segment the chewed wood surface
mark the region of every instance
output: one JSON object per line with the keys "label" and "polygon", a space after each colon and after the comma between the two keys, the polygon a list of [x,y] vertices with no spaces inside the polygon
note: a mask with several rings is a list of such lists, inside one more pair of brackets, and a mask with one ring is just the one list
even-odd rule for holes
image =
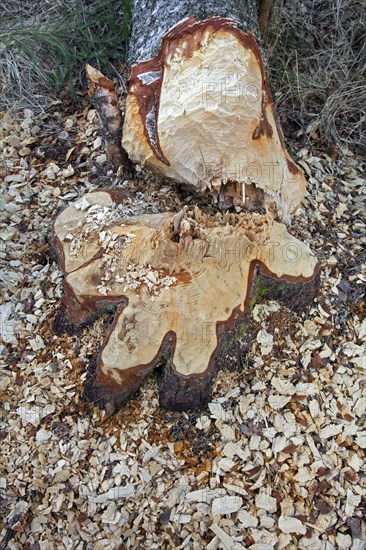
{"label": "chewed wood surface", "polygon": [[300,282],[313,278],[317,268],[317,261],[307,245],[290,235],[284,225],[277,222],[267,215],[245,213],[210,216],[205,215],[196,207],[191,211],[184,210],[175,216],[169,213],[130,217],[121,217],[113,195],[106,190],[87,194],[61,213],[55,221],[54,235],[65,277],[65,293],[66,315],[75,326],[93,318],[103,302],[120,303],[110,333],[103,344],[98,363],[98,379],[113,391],[132,392],[140,386],[144,377],[157,365],[162,353],[164,340],[169,335],[174,335],[174,348],[171,353],[170,367],[179,375],[192,377],[209,371],[219,350],[218,325],[232,325],[234,316],[246,313],[252,282],[251,272],[254,264],[261,264],[274,278]]}

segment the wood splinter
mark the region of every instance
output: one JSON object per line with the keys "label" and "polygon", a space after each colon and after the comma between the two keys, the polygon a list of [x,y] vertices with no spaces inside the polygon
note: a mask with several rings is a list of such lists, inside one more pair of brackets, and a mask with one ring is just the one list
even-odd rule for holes
{"label": "wood splinter", "polygon": [[126,163],[126,154],[122,148],[121,142],[122,136],[122,124],[123,124],[121,112],[118,103],[118,97],[113,82],[92,66],[87,63],[86,70],[89,81],[89,94],[93,97],[100,121],[106,154],[109,164],[116,170],[121,167],[124,167]]}

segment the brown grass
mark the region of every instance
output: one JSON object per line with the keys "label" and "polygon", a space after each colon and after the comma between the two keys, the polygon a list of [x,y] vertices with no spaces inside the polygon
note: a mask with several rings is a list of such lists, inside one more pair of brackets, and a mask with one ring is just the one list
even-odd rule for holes
{"label": "brown grass", "polygon": [[23,0],[19,3],[12,0],[0,2],[1,19],[0,28],[0,84],[3,92],[0,97],[0,108],[13,112],[25,107],[30,107],[36,111],[40,111],[66,87],[70,90],[72,98],[77,99],[76,91],[86,84],[84,65],[89,62],[107,74],[122,79],[115,67],[115,63],[124,61],[126,53],[126,39],[128,35],[130,10],[127,0],[47,0],[40,2],[33,0]]}
{"label": "brown grass", "polygon": [[365,152],[366,136],[366,87],[365,83],[366,71],[366,4],[359,0],[278,0],[274,8],[266,39],[271,70],[271,79],[280,115],[292,117],[297,125],[297,134],[327,145],[334,145],[341,149],[349,148],[360,153]]}
{"label": "brown grass", "polygon": [[[266,38],[271,82],[285,135],[296,139],[296,144],[319,144],[324,147],[335,146],[343,150],[348,148],[359,153],[366,152],[366,88],[365,84],[366,70],[366,2],[359,0],[276,0]],[[116,51],[115,59],[123,59],[124,50],[118,51],[118,37],[113,36],[113,43],[108,44],[108,25],[102,20],[84,35],[86,9],[104,3],[115,6],[120,17],[122,10],[122,0],[49,0],[42,2],[31,0],[6,0],[1,3],[3,18],[0,27],[0,85],[2,89],[1,109],[14,111],[27,106],[39,111],[55,98],[70,78],[77,88],[83,87],[83,63],[87,61],[97,64],[104,57],[99,67],[105,70],[105,62],[109,62],[103,49],[96,52],[94,48],[104,40],[107,52]],[[73,14],[74,25],[82,28],[80,39],[73,43],[71,49],[67,49],[64,43],[53,36],[54,56],[49,56],[47,43],[48,37],[38,31],[43,29],[49,20],[61,21],[65,14]],[[13,39],[13,28],[27,29],[16,43]],[[109,76],[120,76],[111,62]],[[95,36],[95,41],[87,44],[86,36]],[[71,71],[64,70],[72,64]]]}

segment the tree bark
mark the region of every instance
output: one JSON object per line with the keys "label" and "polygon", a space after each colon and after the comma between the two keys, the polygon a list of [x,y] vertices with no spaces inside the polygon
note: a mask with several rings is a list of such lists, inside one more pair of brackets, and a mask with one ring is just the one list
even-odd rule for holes
{"label": "tree bark", "polygon": [[56,321],[56,328],[73,330],[88,323],[112,304],[116,309],[114,321],[89,374],[84,394],[112,413],[134,393],[154,370],[158,371],[160,404],[179,411],[203,408],[209,399],[213,375],[217,369],[238,366],[250,343],[252,332],[250,313],[253,303],[262,297],[277,299],[299,312],[311,302],[319,287],[319,266],[308,246],[292,236],[285,227],[306,192],[304,175],[287,153],[272,101],[266,70],[258,43],[258,14],[255,0],[215,0],[195,3],[182,0],[133,0],[133,23],[130,47],[131,75],[128,86],[123,133],[123,145],[131,159],[167,178],[196,187],[201,193],[210,193],[225,212],[210,216],[195,208],[185,207],[178,213],[124,217],[118,206],[124,199],[120,192],[106,189],[87,194],[59,214],[54,225],[54,240],[65,279],[64,306]]}
{"label": "tree bark", "polygon": [[244,31],[251,32],[259,39],[258,9],[256,0],[206,0],[199,2],[192,0],[180,0],[176,1],[164,0],[132,0],[131,4],[132,10],[132,23],[129,50],[129,62],[131,66],[150,60],[158,56],[164,38],[170,30],[184,20],[193,18],[198,21],[202,21],[217,17],[232,20]]}
{"label": "tree bark", "polygon": [[265,34],[267,29],[267,25],[270,14],[273,4],[273,0],[260,0],[259,3],[259,12],[258,10],[259,26],[260,31],[262,38]]}

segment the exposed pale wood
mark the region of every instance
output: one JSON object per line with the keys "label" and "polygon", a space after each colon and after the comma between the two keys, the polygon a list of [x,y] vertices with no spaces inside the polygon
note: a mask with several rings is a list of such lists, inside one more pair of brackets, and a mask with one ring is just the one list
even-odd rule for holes
{"label": "exposed pale wood", "polygon": [[[191,212],[181,212],[178,227],[174,216],[169,213],[117,219],[110,212],[116,212],[116,204],[108,191],[89,194],[65,210],[57,219],[54,228],[56,244],[62,258],[61,264],[65,277],[67,316],[76,325],[88,321],[95,313],[100,303],[111,302],[120,303],[111,331],[103,344],[97,367],[97,383],[123,399],[135,391],[158,363],[164,350],[169,354],[168,370],[193,386],[205,383],[205,374],[213,369],[215,357],[220,350],[220,326],[231,328],[235,318],[246,313],[252,288],[253,270],[257,264],[274,279],[298,282],[311,280],[317,272],[317,261],[306,245],[289,234],[285,226],[275,221],[267,214],[228,214],[210,218],[201,213],[198,208]],[[195,406],[200,406],[200,399],[207,399],[207,387],[199,392]],[[175,408],[174,395],[170,395],[168,406]],[[77,256],[72,258],[72,250],[78,250]]]}
{"label": "exposed pale wood", "polygon": [[242,30],[237,21],[217,17],[202,21],[189,19],[172,28],[164,37],[159,54],[155,58],[141,62],[132,67],[123,133],[123,146],[132,160],[171,179],[193,185],[202,191],[209,190],[217,201],[227,206],[245,206],[247,186],[254,185],[262,190],[265,208],[275,210],[278,218],[288,221],[290,215],[299,205],[305,194],[305,182],[303,174],[287,153],[281,130],[277,124],[266,72],[258,45],[253,34]]}

